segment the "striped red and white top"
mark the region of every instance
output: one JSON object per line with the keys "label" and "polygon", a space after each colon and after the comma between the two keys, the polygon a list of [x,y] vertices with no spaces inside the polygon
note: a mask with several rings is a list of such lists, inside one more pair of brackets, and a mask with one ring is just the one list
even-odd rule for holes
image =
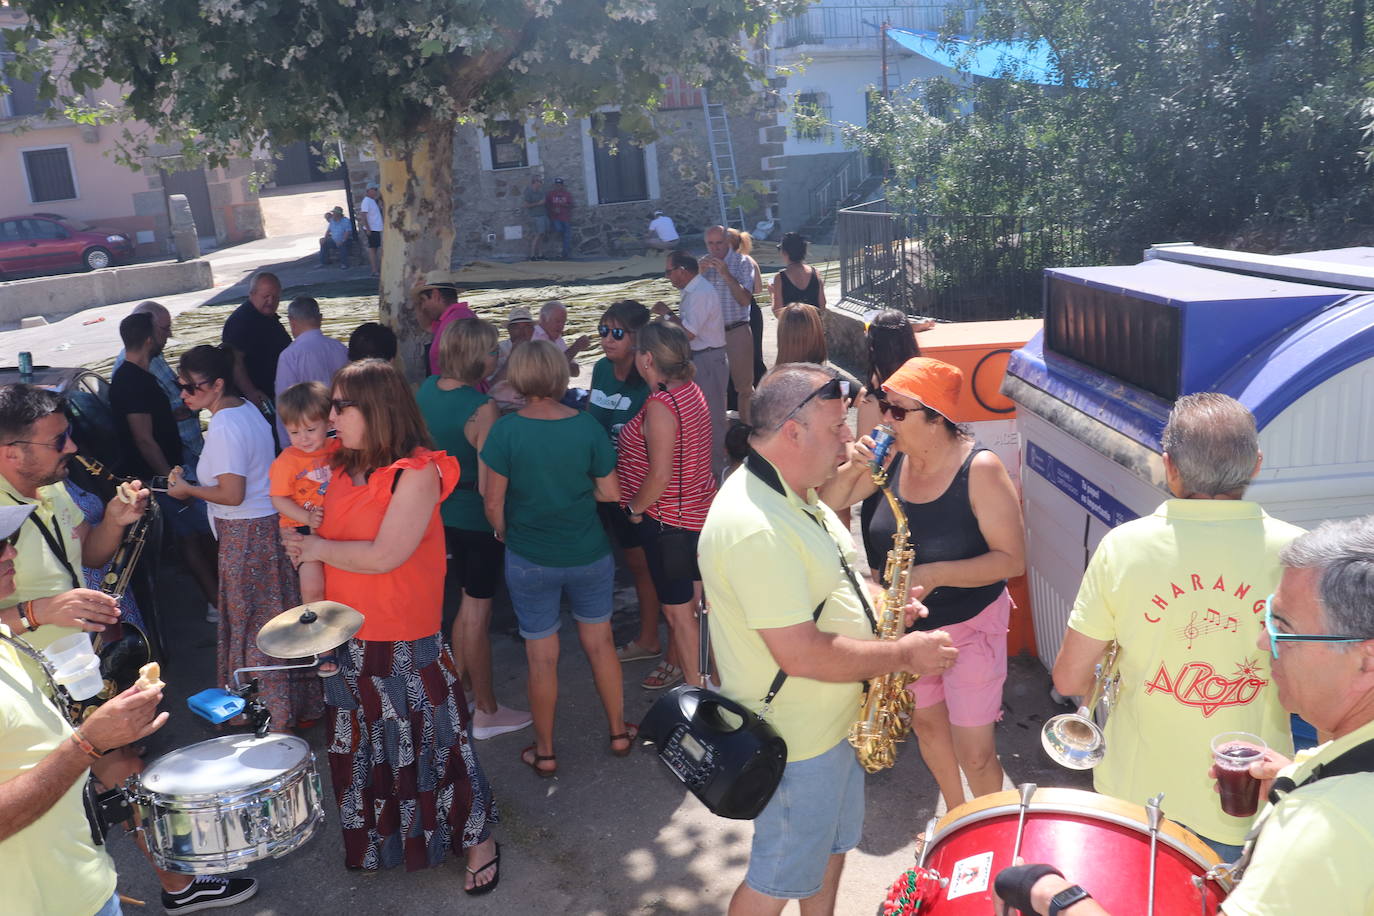
{"label": "striped red and white top", "polygon": [[657,400],[678,416],[679,432],[672,453],[673,472],[662,496],[651,506],[638,508],[664,524],[695,531],[701,531],[717,486],[711,472],[711,422],[706,400],[699,386],[692,382],[671,391],[655,391],[638,414],[622,427],[618,441],[617,471],[622,494],[622,504],[627,505],[643,485],[649,470],[648,449],[642,426],[650,403]]}

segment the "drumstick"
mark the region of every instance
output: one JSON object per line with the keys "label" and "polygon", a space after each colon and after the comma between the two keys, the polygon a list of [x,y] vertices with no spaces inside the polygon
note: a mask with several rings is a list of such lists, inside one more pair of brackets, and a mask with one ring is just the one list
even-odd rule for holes
{"label": "drumstick", "polygon": [[146,902],[126,895],[121,893],[119,897],[121,904],[127,904],[142,907],[146,906]]}

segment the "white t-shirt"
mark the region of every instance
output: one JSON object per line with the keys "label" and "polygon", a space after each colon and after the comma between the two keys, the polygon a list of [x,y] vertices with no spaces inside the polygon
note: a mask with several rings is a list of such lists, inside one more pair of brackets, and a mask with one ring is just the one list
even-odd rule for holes
{"label": "white t-shirt", "polygon": [[694,335],[689,346],[693,352],[725,346],[725,333],[719,297],[713,285],[704,277],[699,274],[683,288],[679,312],[683,327]]}
{"label": "white t-shirt", "polygon": [[362,201],[361,206],[363,217],[363,223],[368,231],[383,231],[383,219],[381,209],[377,201],[371,197],[365,196]]}
{"label": "white t-shirt", "polygon": [[678,240],[679,236],[672,218],[665,215],[652,219],[648,226],[648,231],[652,234],[656,234],[660,240],[667,242]]}
{"label": "white t-shirt", "polygon": [[245,477],[245,493],[243,502],[235,507],[207,501],[209,515],[212,521],[217,518],[232,519],[254,519],[276,514],[270,499],[269,468],[275,457],[271,430],[261,412],[255,406],[245,403],[237,407],[222,409],[212,416],[205,435],[205,445],[198,467],[199,482],[206,485],[214,485],[221,474],[237,474]]}

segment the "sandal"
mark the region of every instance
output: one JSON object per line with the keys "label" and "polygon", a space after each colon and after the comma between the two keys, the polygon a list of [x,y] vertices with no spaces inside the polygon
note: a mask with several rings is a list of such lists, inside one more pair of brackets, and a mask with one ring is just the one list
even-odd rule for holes
{"label": "sandal", "polygon": [[660,690],[671,686],[683,679],[683,669],[663,659],[641,682],[641,686],[647,690]]}
{"label": "sandal", "polygon": [[619,661],[623,663],[633,661],[657,658],[662,655],[662,650],[650,650],[632,640],[616,648],[616,654]]}
{"label": "sandal", "polygon": [[[624,723],[625,730],[621,733],[609,736],[609,751],[613,756],[622,758],[628,756],[633,749],[634,739],[638,736],[639,728],[637,724]],[[617,741],[625,741],[626,745],[623,749],[615,747]]]}
{"label": "sandal", "polygon": [[[556,755],[538,755],[537,746],[533,744],[523,749],[520,756],[520,761],[530,768],[541,778],[552,778],[556,776],[557,772]],[[539,763],[553,761],[555,765],[551,768],[540,767]]]}
{"label": "sandal", "polygon": [[[471,896],[477,896],[487,894],[495,890],[500,880],[501,847],[498,841],[494,857],[476,870],[467,867],[467,873],[475,879],[479,874],[490,869],[495,868],[494,876],[490,882],[470,888],[465,888],[465,893]],[[540,758],[535,759],[553,759],[551,758]]]}

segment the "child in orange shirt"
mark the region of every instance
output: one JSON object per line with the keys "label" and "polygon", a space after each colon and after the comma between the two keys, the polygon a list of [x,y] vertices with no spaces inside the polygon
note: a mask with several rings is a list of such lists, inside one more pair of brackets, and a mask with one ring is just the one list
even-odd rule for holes
{"label": "child in orange shirt", "polygon": [[[331,476],[330,461],[339,444],[337,439],[328,437],[330,407],[329,390],[320,382],[303,382],[288,389],[277,399],[277,412],[290,437],[291,445],[284,449],[270,467],[270,495],[273,506],[280,515],[280,527],[302,529],[305,534],[320,525],[323,519],[324,496]],[[308,603],[324,600],[324,580],[323,563],[308,560],[298,565],[302,602]],[[319,675],[323,677],[332,676],[339,671],[333,652],[320,655]]]}

